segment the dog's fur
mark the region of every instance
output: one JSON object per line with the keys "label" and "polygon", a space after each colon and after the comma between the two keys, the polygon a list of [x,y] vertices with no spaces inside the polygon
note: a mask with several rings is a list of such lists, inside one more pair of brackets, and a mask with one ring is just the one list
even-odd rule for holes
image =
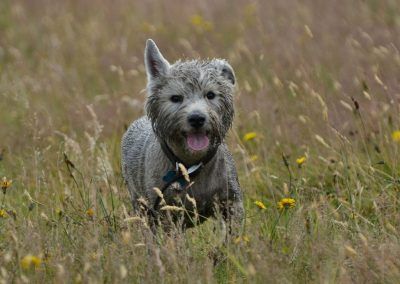
{"label": "dog's fur", "polygon": [[[157,199],[157,195],[153,188],[163,188],[163,176],[174,167],[161,147],[160,141],[164,141],[174,154],[187,168],[201,162],[211,151],[216,150],[215,155],[204,166],[191,182],[195,182],[187,188],[181,188],[178,183],[174,183],[163,192],[164,198],[168,205],[174,205],[185,206],[189,211],[194,209],[193,202],[188,200],[187,194],[195,199],[200,221],[211,216],[217,211],[222,212],[225,217],[237,224],[241,223],[243,216],[242,194],[233,159],[224,141],[224,137],[231,126],[234,115],[233,96],[235,85],[235,76],[232,68],[225,60],[217,59],[202,61],[197,60],[178,62],[170,65],[152,40],[148,40],[145,49],[145,63],[148,81],[147,88],[146,116],[134,121],[122,138],[122,171],[131,196],[134,209],[138,210],[140,205],[138,199],[143,196],[148,202],[148,207],[153,207]],[[185,139],[187,134],[196,131],[200,131],[206,134],[209,139],[209,145],[205,150],[194,151],[189,148]],[[205,122],[201,129],[193,129],[187,118],[193,113],[202,114],[205,118]],[[183,98],[181,102],[171,102],[171,97],[177,95]],[[210,99],[205,96],[209,92],[213,92],[216,96]],[[193,223],[185,221],[185,226],[190,227]]]}

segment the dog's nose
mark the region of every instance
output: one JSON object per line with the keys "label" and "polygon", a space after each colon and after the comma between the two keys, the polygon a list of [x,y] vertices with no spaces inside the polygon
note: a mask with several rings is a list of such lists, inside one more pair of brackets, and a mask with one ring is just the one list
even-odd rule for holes
{"label": "dog's nose", "polygon": [[194,113],[188,116],[188,121],[191,126],[197,129],[202,127],[204,124],[206,120],[206,116],[200,113]]}

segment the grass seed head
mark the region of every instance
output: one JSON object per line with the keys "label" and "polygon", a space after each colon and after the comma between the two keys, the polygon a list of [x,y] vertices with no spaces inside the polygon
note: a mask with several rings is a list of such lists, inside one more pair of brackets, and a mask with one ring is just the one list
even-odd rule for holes
{"label": "grass seed head", "polygon": [[355,249],[348,245],[345,245],[344,247],[347,255],[350,257],[355,258],[353,257],[357,256],[357,251]]}
{"label": "grass seed head", "polygon": [[[157,196],[161,199],[160,204],[161,205],[167,204],[166,203],[164,199],[163,193],[162,192],[159,188],[155,187],[153,189]],[[147,205],[145,206],[149,207]],[[147,204],[147,202],[145,203]]]}
{"label": "grass seed head", "polygon": [[188,172],[186,168],[183,164],[179,163],[178,164],[179,169],[183,176],[186,182],[190,183],[189,173]]}
{"label": "grass seed head", "polygon": [[165,211],[173,211],[177,212],[181,211],[185,211],[185,209],[181,207],[166,205],[162,207],[161,206],[160,210]]}

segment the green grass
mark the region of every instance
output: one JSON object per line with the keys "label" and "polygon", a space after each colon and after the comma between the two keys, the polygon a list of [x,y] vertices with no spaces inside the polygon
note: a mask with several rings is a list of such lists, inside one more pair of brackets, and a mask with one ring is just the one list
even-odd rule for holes
{"label": "green grass", "polygon": [[[394,283],[400,280],[399,210],[400,172],[400,143],[392,139],[392,133],[400,128],[400,91],[399,82],[400,54],[400,5],[395,1],[347,1],[339,4],[325,1],[219,1],[199,1],[184,5],[178,1],[163,2],[117,1],[19,1],[0,2],[0,176],[13,180],[5,195],[0,193],[1,208],[9,213],[0,218],[0,277],[3,282],[28,282],[141,283],[145,282],[258,283],[344,283],[351,282]],[[120,139],[127,125],[143,113],[145,78],[143,51],[146,38],[153,38],[170,62],[180,58],[219,57],[228,59],[235,70],[239,87],[236,95],[237,117],[227,140],[235,158],[245,198],[246,222],[241,238],[223,247],[223,235],[218,220],[211,220],[200,226],[182,233],[173,231],[170,236],[160,232],[158,241],[152,240],[145,222],[133,219],[127,190],[122,180],[120,168]],[[277,210],[277,203],[284,197],[294,197],[297,206],[285,211]],[[20,262],[26,255],[34,255],[42,260],[38,267],[27,268]],[[246,142],[242,136],[254,131],[257,138]],[[295,159],[306,156],[306,162],[299,168]],[[254,203],[261,200],[268,208],[261,210]]]}

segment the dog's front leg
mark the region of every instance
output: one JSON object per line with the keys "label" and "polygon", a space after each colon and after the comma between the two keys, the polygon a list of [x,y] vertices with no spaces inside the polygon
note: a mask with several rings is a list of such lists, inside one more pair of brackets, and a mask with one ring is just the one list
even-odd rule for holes
{"label": "dog's front leg", "polygon": [[222,206],[223,206],[222,211],[224,220],[226,224],[227,233],[226,236],[227,240],[238,237],[243,229],[244,221],[244,211],[243,204],[241,198],[236,200],[231,200],[224,202]]}
{"label": "dog's front leg", "polygon": [[220,211],[222,214],[223,220],[222,224],[224,233],[224,239],[221,244],[214,248],[214,250],[210,253],[210,257],[212,257],[215,266],[216,265],[226,260],[227,256],[226,251],[227,247],[231,242],[236,240],[240,235],[243,227],[244,219],[244,213],[243,204],[241,198],[237,200],[231,200],[220,203]]}

